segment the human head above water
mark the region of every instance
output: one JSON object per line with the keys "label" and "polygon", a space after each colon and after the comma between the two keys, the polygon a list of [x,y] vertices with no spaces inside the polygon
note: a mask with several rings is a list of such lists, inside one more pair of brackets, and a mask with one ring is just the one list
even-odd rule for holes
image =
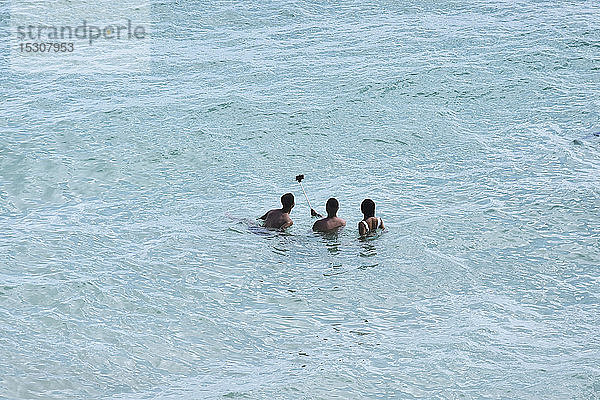
{"label": "human head above water", "polygon": [[365,199],[361,204],[361,210],[363,214],[365,219],[376,216],[375,215],[375,204],[373,200],[369,199]]}
{"label": "human head above water", "polygon": [[290,210],[294,207],[295,203],[294,201],[294,197],[292,193],[285,193],[281,198],[281,202],[284,210]]}
{"label": "human head above water", "polygon": [[339,203],[337,199],[333,198],[329,198],[326,204],[326,212],[327,210],[328,217],[335,217],[339,208]]}

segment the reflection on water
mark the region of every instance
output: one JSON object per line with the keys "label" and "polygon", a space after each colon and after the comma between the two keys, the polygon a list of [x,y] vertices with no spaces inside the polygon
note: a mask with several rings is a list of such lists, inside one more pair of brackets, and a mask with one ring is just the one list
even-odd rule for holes
{"label": "reflection on water", "polygon": [[342,229],[338,229],[333,231],[327,232],[315,232],[314,235],[321,238],[321,243],[325,244],[325,247],[331,255],[335,255],[342,251],[340,238],[343,231],[343,227]]}
{"label": "reflection on water", "polygon": [[362,241],[364,242],[360,244],[362,249],[359,253],[361,257],[372,257],[376,255],[377,255],[376,247],[372,241]]}
{"label": "reflection on water", "polygon": [[[324,276],[333,276],[343,274],[347,272],[347,271],[342,264],[338,264],[330,263],[329,269],[328,271],[323,273]],[[334,287],[335,290],[338,287]]]}
{"label": "reflection on water", "polygon": [[372,264],[362,265],[358,267],[359,270],[363,270],[369,268],[374,268],[380,265],[378,264],[380,263],[374,263],[376,264]]}

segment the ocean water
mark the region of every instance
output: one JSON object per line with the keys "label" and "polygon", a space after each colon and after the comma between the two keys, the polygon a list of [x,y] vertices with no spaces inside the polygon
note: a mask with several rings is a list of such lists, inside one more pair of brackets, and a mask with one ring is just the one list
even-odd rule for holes
{"label": "ocean water", "polygon": [[[600,4],[596,1],[325,1],[163,1],[152,2],[151,70],[147,72],[72,74],[11,72],[7,45],[9,5],[1,3],[0,121],[0,399],[148,399],[286,398],[600,399],[600,87]],[[302,172],[312,205],[323,213],[327,197],[338,197],[347,227],[335,235],[313,235],[307,204],[294,177]],[[286,233],[258,234],[248,226],[289,191],[295,193],[294,224]],[[361,200],[373,198],[387,231],[363,241],[358,238]]]}

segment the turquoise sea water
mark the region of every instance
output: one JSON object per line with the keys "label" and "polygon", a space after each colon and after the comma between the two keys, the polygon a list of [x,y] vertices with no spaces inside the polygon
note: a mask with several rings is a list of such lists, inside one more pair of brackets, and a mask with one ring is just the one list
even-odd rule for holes
{"label": "turquoise sea water", "polygon": [[[600,135],[600,6],[597,1],[360,1],[338,2],[166,1],[152,3],[152,64],[150,72],[102,75],[10,73],[7,46],[2,47],[0,90],[0,399],[411,398],[594,399],[600,396]],[[296,194],[295,224],[286,234],[256,235],[238,218],[252,220],[277,204],[287,190]],[[303,194],[293,177],[302,172],[312,205],[323,213],[327,197],[337,197],[349,226],[337,235],[315,236]],[[368,240],[358,240],[359,204],[366,196],[374,199],[388,231]],[[8,4],[0,6],[3,44],[7,36]]]}

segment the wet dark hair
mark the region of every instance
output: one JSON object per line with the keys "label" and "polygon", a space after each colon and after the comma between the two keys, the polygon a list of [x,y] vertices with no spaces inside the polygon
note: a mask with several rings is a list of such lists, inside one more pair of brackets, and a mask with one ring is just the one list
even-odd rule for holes
{"label": "wet dark hair", "polygon": [[339,208],[339,203],[337,199],[333,198],[329,198],[326,204],[326,210],[329,218],[335,216]]}
{"label": "wet dark hair", "polygon": [[365,199],[361,204],[361,210],[364,216],[364,220],[365,219],[376,216],[375,215],[375,204],[373,200],[369,199]]}
{"label": "wet dark hair", "polygon": [[291,209],[294,205],[294,197],[292,193],[285,193],[281,198],[281,202],[284,209],[289,208]]}

